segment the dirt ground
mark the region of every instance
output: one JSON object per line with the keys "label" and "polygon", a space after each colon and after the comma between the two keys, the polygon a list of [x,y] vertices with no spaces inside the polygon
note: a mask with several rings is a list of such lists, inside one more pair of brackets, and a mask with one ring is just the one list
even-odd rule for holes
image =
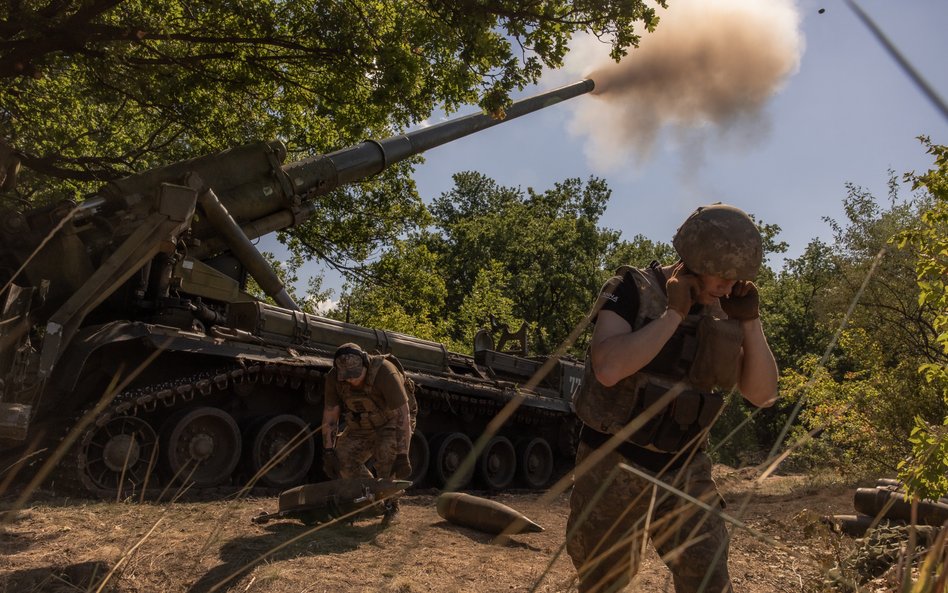
{"label": "dirt ground", "polygon": [[[541,493],[523,491],[492,497],[518,510],[544,527],[545,532],[514,536],[505,543],[495,543],[492,536],[446,522],[437,515],[434,491],[403,496],[399,520],[383,527],[379,519],[362,519],[351,525],[307,527],[296,521],[278,521],[258,526],[249,519],[263,511],[276,511],[276,497],[223,501],[164,504],[112,503],[38,496],[27,508],[15,514],[7,513],[0,529],[0,593],[99,591],[122,592],[225,592],[312,593],[383,592],[399,593],[446,592],[575,592],[575,572],[562,547],[568,510],[568,491],[547,502]],[[814,487],[812,478],[779,475],[755,484],[748,473],[719,466],[715,476],[728,502],[728,511],[745,523],[747,528],[733,527],[730,566],[736,591],[750,593],[820,591],[826,571],[834,564],[841,540],[819,521],[821,515],[852,512],[852,488],[837,486]],[[672,592],[666,570],[653,552],[629,591]],[[0,508],[9,508],[12,500],[0,501]]]}

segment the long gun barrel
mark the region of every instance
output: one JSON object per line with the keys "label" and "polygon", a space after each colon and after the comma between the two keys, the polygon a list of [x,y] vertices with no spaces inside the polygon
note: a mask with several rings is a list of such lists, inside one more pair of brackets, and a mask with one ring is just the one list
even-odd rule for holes
{"label": "long gun barrel", "polygon": [[364,179],[378,173],[393,164],[433,148],[504,122],[555,104],[593,90],[593,81],[588,79],[516,102],[510,106],[504,119],[498,119],[486,114],[475,114],[448,121],[406,134],[389,138],[378,142],[369,140],[358,145],[325,155],[302,160],[284,167],[284,171],[290,176],[299,192],[325,193],[341,185]]}
{"label": "long gun barrel", "polygon": [[[351,340],[392,352],[413,364],[414,372],[442,373],[447,367],[448,354],[443,345],[302,314],[273,269],[251,240],[304,222],[322,207],[318,197],[339,187],[372,177],[394,164],[441,145],[588,92],[595,86],[589,79],[512,103],[502,120],[485,114],[470,115],[379,141],[369,140],[351,147],[285,164],[287,150],[282,141],[260,142],[148,170],[106,184],[78,205],[67,202],[21,211],[0,208],[0,453],[8,443],[25,443],[37,418],[69,414],[102,397],[110,376],[118,377],[156,355],[164,361],[141,382],[182,387],[206,371],[219,380],[218,365],[247,356],[283,360],[289,343],[324,349]],[[126,431],[142,431],[142,459],[155,428],[129,418],[101,415],[74,464],[86,464],[82,478],[95,482],[102,467],[120,466],[124,476],[137,437]],[[468,382],[437,378],[437,391],[494,402],[506,399],[508,388],[488,385],[478,371]],[[536,409],[563,414],[570,410],[566,399],[536,396]],[[245,291],[248,273],[279,306],[263,304]],[[266,404],[246,410],[277,410],[286,393],[263,391]],[[581,368],[566,366],[558,389],[577,378]],[[185,431],[182,427],[177,444],[187,449]],[[518,372],[534,361],[518,360]],[[211,414],[219,420],[228,414],[220,411]],[[314,386],[318,372],[307,379]]]}
{"label": "long gun barrel", "polygon": [[[43,308],[32,311],[36,323],[47,325],[38,374],[45,378],[87,316],[125,285],[128,289],[108,305],[152,310],[154,318],[169,310],[169,299],[178,294],[179,308],[187,308],[213,324],[220,314],[189,298],[231,303],[248,298],[240,289],[244,270],[284,309],[298,309],[275,272],[251,242],[255,238],[302,223],[321,208],[316,197],[341,186],[367,179],[392,165],[430,149],[594,90],[594,82],[587,79],[512,103],[502,120],[483,113],[466,116],[379,141],[369,140],[348,148],[283,165],[288,150],[280,140],[251,144],[149,170],[108,183],[71,212],[43,209],[26,213],[2,212],[7,220],[0,250],[0,268],[22,269],[18,284],[36,287],[49,284]],[[238,260],[239,266],[211,261],[228,250]],[[0,357],[0,371],[13,359]],[[0,321],[15,314],[8,312],[0,315]]]}
{"label": "long gun barrel", "polygon": [[[224,197],[228,192],[219,192],[226,207],[235,217],[243,220],[241,226],[248,239],[254,239],[276,231],[292,227],[309,218],[319,209],[319,203],[307,198],[298,205],[287,208],[287,201],[268,199],[261,203],[261,198],[279,193],[288,200],[294,195],[309,198],[327,193],[341,186],[366,179],[401,161],[452,141],[589,92],[594,89],[594,81],[586,79],[515,102],[507,109],[505,117],[500,119],[481,113],[469,115],[380,141],[371,140],[327,154],[315,156],[285,165],[275,174],[282,182],[274,181],[260,189],[257,182],[257,194],[253,196],[243,188],[231,193],[229,201]],[[226,248],[223,240],[215,236],[209,236],[205,243],[192,253],[196,258],[206,257]],[[285,155],[286,151],[281,142],[272,142],[263,146],[274,155]],[[248,208],[252,205],[262,206],[258,208]]]}
{"label": "long gun barrel", "polygon": [[[314,156],[283,165],[288,150],[280,140],[252,144],[150,170],[111,182],[99,191],[99,197],[86,201],[98,208],[104,204],[115,204],[114,209],[124,209],[130,203],[147,199],[161,183],[179,183],[188,173],[197,173],[206,186],[213,188],[222,205],[250,240],[302,223],[319,209],[319,204],[311,199],[344,185],[366,179],[401,161],[452,141],[592,91],[595,82],[585,79],[580,81],[512,103],[501,120],[485,113],[468,115],[405,134],[380,140],[369,140],[331,153]],[[202,242],[190,251],[195,259],[203,259],[231,248],[219,228],[202,219],[191,225],[192,234]]]}

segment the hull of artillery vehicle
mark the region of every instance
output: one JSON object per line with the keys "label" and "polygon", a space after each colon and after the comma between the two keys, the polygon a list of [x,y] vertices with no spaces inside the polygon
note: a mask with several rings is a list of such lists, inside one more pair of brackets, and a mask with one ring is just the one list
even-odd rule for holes
{"label": "hull of artillery vehicle", "polygon": [[[419,412],[411,449],[415,483],[427,479],[436,486],[467,484],[475,475],[484,487],[503,490],[516,482],[534,488],[546,484],[558,460],[570,461],[574,420],[570,400],[583,372],[579,362],[527,357],[523,340],[519,354],[495,350],[490,335],[479,335],[473,357],[450,352],[441,344],[300,312],[251,240],[301,223],[320,207],[316,198],[340,186],[370,177],[393,163],[501,122],[479,113],[378,142],[373,141],[284,165],[285,147],[277,141],[246,146],[144,172],[108,184],[79,204],[69,203],[22,212],[0,211],[0,453],[12,473],[45,458],[54,483],[112,498],[184,485],[203,492],[258,484],[281,490],[321,478],[318,454],[323,382],[336,346],[355,341],[371,352],[395,354],[417,386]],[[514,103],[507,111],[508,120],[592,90],[588,80]],[[251,299],[242,289],[249,273],[277,305]],[[491,436],[474,445],[491,422]]]}

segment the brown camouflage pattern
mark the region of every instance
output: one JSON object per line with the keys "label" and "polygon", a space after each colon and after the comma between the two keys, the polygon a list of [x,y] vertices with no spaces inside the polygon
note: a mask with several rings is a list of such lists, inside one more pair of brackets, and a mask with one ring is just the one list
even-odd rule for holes
{"label": "brown camouflage pattern", "polygon": [[364,464],[372,458],[376,478],[388,479],[392,477],[392,468],[398,449],[398,430],[394,419],[380,428],[367,430],[354,427],[349,427],[340,434],[336,443],[335,450],[340,463],[340,478],[372,477]]}
{"label": "brown camouflage pattern", "polygon": [[[635,465],[619,453],[611,452],[587,472],[576,477],[570,500],[570,514],[567,526],[567,550],[578,572],[580,593],[602,593],[622,591],[638,571],[645,543],[646,520],[649,539],[672,573],[676,593],[732,593],[727,566],[728,532],[722,519],[617,466],[621,463]],[[699,451],[688,465],[663,475],[663,480],[707,503],[723,507],[723,502],[711,477],[711,462],[705,453]],[[595,450],[582,442],[577,453],[577,467]],[[710,571],[707,583],[702,584]],[[649,514],[652,503],[655,509]]]}
{"label": "brown camouflage pattern", "polygon": [[673,238],[673,245],[681,259],[690,270],[696,273],[716,276],[731,280],[752,280],[756,278],[763,258],[762,238],[757,226],[746,213],[735,207],[723,204],[714,204],[697,208],[682,224]]}

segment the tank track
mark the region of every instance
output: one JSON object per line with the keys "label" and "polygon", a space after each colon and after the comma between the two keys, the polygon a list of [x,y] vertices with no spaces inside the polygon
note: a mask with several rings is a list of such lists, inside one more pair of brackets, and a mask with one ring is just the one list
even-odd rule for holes
{"label": "tank track", "polygon": [[[76,417],[83,418],[90,413],[96,416],[83,430],[57,469],[55,480],[58,487],[73,493],[107,499],[132,496],[150,500],[155,500],[173,491],[162,486],[121,492],[116,488],[103,488],[94,482],[87,471],[91,460],[85,455],[90,443],[98,431],[114,419],[124,417],[136,418],[144,417],[160,408],[170,411],[196,400],[238,385],[258,383],[284,385],[297,389],[302,386],[307,394],[319,389],[325,372],[296,365],[267,362],[203,371],[167,382],[141,387],[119,393],[105,409],[96,414],[94,405],[89,407]],[[419,385],[417,396],[420,413],[439,410],[460,416],[492,417],[503,407],[503,403],[475,396],[452,393],[441,389],[432,389]],[[550,423],[569,416],[561,411],[532,407],[527,399],[510,420],[517,425],[536,426]],[[214,498],[232,495],[242,490],[241,486],[230,485],[188,489],[188,498]],[[253,495],[275,495],[278,490],[257,485],[252,489]],[[156,460],[152,460],[149,472],[156,469]],[[59,442],[65,441],[65,433]]]}
{"label": "tank track", "polygon": [[[235,385],[260,383],[299,388],[304,382],[307,393],[323,380],[324,372],[295,365],[272,363],[258,363],[245,366],[204,371],[164,383],[146,386],[118,394],[104,410],[96,414],[94,405],[86,409],[77,417],[82,418],[89,414],[95,414],[94,418],[78,437],[61,464],[56,477],[57,481],[68,490],[97,497],[114,499],[122,495],[117,489],[105,489],[94,483],[87,471],[90,462],[85,452],[97,431],[117,417],[138,417],[156,411],[159,406],[171,410],[190,402],[199,397],[205,397]],[[189,496],[197,495],[210,497],[232,494],[242,489],[234,486],[216,487],[189,490]],[[130,493],[148,499],[159,498],[165,488],[147,488]],[[256,487],[254,493],[272,493],[272,489]]]}

